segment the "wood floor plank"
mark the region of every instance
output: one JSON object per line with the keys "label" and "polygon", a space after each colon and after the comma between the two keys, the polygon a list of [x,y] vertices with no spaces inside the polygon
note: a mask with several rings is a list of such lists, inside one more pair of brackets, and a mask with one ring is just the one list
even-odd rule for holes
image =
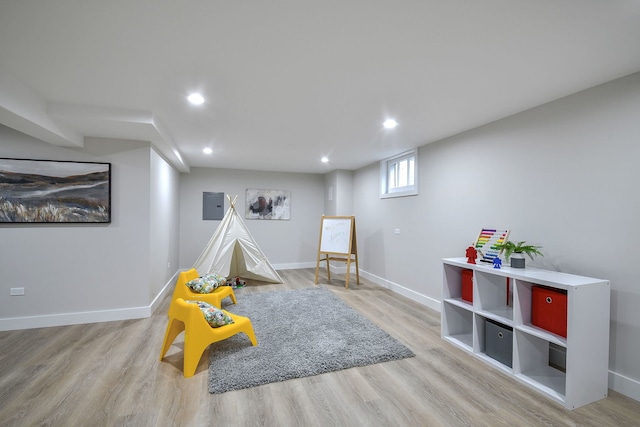
{"label": "wood floor plank", "polygon": [[[316,287],[328,289],[367,318],[415,352],[414,358],[355,368],[215,395],[208,393],[209,350],[205,351],[194,376],[186,380],[182,375],[183,334],[176,339],[163,361],[159,361],[170,295],[166,295],[152,318],[135,320],[5,332],[0,333],[0,427],[47,426],[234,426],[474,426],[606,426],[640,426],[640,402],[611,391],[608,398],[572,411],[566,409],[441,339],[439,313],[362,278],[360,287],[353,279],[349,289],[344,289],[344,275],[333,273],[330,282],[322,270],[318,284],[314,284],[315,268],[279,271],[284,284],[250,284],[237,292],[239,298],[245,293]],[[233,305],[225,301],[228,310],[233,311]]]}

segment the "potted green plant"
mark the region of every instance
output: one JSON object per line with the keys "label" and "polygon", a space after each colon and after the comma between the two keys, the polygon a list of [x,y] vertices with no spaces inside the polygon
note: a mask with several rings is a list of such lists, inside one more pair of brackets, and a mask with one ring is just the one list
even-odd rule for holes
{"label": "potted green plant", "polygon": [[539,250],[542,246],[526,245],[524,240],[516,243],[507,240],[505,243],[497,244],[493,247],[496,249],[504,252],[506,261],[510,259],[511,268],[525,268],[525,259],[524,254],[528,255],[533,260],[535,255],[544,256]]}

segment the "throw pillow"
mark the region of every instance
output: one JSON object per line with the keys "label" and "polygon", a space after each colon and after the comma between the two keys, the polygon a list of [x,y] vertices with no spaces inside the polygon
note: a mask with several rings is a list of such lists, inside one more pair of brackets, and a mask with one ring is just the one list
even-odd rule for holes
{"label": "throw pillow", "polygon": [[217,287],[222,286],[226,284],[226,278],[216,274],[210,273],[212,274],[207,274],[192,280],[186,283],[186,286],[190,288],[193,292],[197,293],[204,294],[212,293]]}
{"label": "throw pillow", "polygon": [[210,304],[205,302],[188,300],[184,302],[193,304],[197,304],[203,314],[205,319],[210,326],[215,328],[235,323],[232,318],[221,310]]}

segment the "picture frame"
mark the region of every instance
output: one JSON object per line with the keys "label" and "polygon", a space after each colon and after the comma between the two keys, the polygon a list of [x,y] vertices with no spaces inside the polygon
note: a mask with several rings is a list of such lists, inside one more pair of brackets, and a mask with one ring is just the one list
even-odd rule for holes
{"label": "picture frame", "polygon": [[290,191],[286,190],[246,189],[246,203],[245,218],[252,220],[290,220],[290,202],[291,200]]}
{"label": "picture frame", "polygon": [[5,158],[0,158],[0,223],[111,223],[111,163]]}

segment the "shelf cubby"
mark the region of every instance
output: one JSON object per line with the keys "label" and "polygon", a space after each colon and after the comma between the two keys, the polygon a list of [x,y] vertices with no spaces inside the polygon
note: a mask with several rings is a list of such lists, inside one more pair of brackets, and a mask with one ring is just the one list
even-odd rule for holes
{"label": "shelf cubby", "polygon": [[513,322],[513,308],[510,304],[510,295],[506,277],[485,272],[477,269],[474,273],[475,290],[474,297],[475,309],[488,317],[500,322],[506,322],[510,324]]}
{"label": "shelf cubby", "polygon": [[467,308],[461,306],[457,304],[449,302],[444,302],[442,309],[447,312],[445,321],[442,325],[442,336],[468,351],[473,349],[473,312]]}
{"label": "shelf cubby", "polygon": [[514,338],[515,354],[517,355],[515,365],[515,374],[518,378],[536,388],[544,391],[548,395],[562,404],[565,400],[566,378],[565,373],[551,366],[549,359],[550,350],[548,341],[517,329]]}
{"label": "shelf cubby", "polygon": [[[474,331],[476,336],[474,342],[474,351],[477,356],[497,368],[510,373],[512,372],[512,367],[505,364],[488,354],[487,347],[487,319],[496,320],[477,313],[474,314],[476,327]],[[513,355],[513,345],[511,344],[508,350]],[[506,327],[510,325],[499,322],[497,322]]]}

